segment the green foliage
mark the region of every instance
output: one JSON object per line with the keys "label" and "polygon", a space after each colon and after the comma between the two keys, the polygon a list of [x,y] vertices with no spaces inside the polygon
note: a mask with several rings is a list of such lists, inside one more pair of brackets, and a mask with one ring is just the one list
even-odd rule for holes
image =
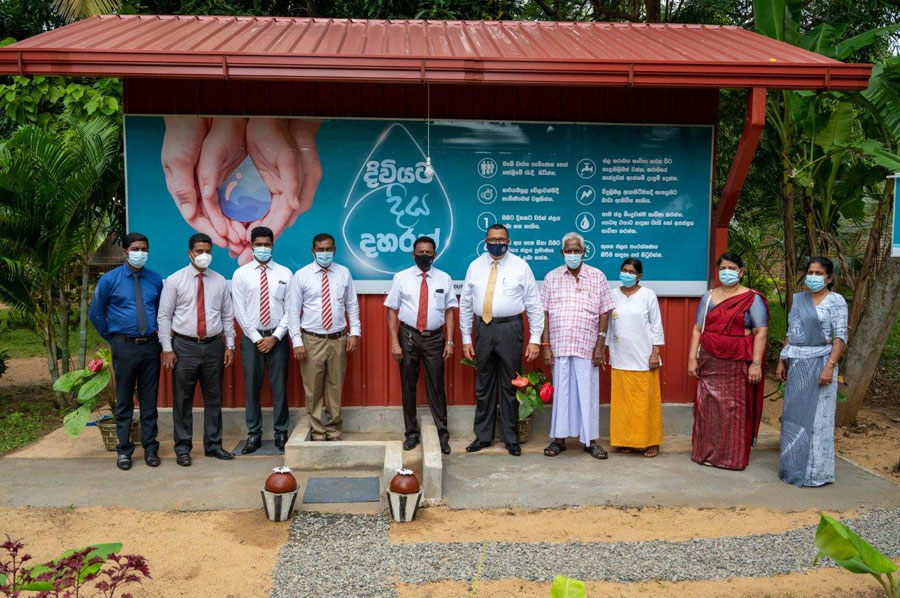
{"label": "green foliage", "polygon": [[879,582],[888,598],[900,598],[900,575],[894,576],[898,568],[893,562],[861,538],[848,527],[825,514],[821,514],[820,522],[817,528],[814,543],[819,552],[814,561],[814,566],[822,557],[828,557],[840,566],[855,574],[870,574]]}
{"label": "green foliage", "polygon": [[38,410],[23,408],[6,414],[0,413],[0,455],[16,450],[33,442],[39,438],[44,427],[44,414]]}
{"label": "green foliage", "polygon": [[563,576],[556,576],[551,587],[550,598],[587,598],[585,584],[581,581]]}
{"label": "green foliage", "polygon": [[119,79],[79,80],[73,81],[58,77],[27,77],[13,76],[9,83],[0,85],[0,112],[4,117],[0,122],[0,133],[8,134],[17,126],[25,124],[35,124],[57,130],[67,128],[72,118],[85,120],[95,115],[106,115],[121,123],[121,102],[122,92],[121,83]]}
{"label": "green foliage", "polygon": [[96,352],[93,360],[88,368],[71,371],[59,377],[53,384],[53,391],[71,393],[76,395],[79,406],[64,417],[63,426],[70,437],[76,437],[83,431],[90,419],[91,413],[105,404],[108,409],[112,407],[112,393],[100,396],[109,386],[111,379],[111,354],[109,349],[103,348]]}
{"label": "green foliage", "polygon": [[516,397],[519,404],[518,409],[518,416],[519,420],[523,420],[529,417],[534,411],[543,412],[544,408],[544,402],[540,395],[540,390],[544,385],[549,383],[549,379],[539,370],[533,370],[522,375],[518,375],[512,382],[516,389]]}

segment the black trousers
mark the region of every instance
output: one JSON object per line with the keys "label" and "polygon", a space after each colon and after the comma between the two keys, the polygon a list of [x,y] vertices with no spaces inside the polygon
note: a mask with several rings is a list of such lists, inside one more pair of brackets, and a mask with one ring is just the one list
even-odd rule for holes
{"label": "black trousers", "polygon": [[200,384],[204,406],[204,434],[203,438],[204,450],[211,450],[222,447],[222,387],[225,347],[221,339],[208,343],[202,344],[173,337],[173,347],[177,360],[172,374],[173,386],[173,411],[175,450],[176,454],[189,454],[192,448],[193,419],[192,414],[193,398],[196,386]]}
{"label": "black trousers", "polygon": [[260,395],[264,374],[267,373],[273,399],[274,430],[276,434],[287,434],[289,422],[289,414],[286,393],[286,388],[290,351],[290,342],[287,335],[275,344],[271,351],[266,354],[261,353],[253,342],[245,334],[241,341],[241,358],[245,383],[245,417],[249,435],[262,435],[262,414],[260,400]]}
{"label": "black trousers", "polygon": [[476,317],[474,346],[476,359],[478,366],[475,385],[476,401],[474,431],[478,440],[488,442],[494,440],[496,415],[499,402],[501,421],[501,440],[508,444],[518,443],[517,425],[518,417],[518,405],[511,381],[521,369],[521,359],[524,343],[524,331],[521,317],[509,321],[486,324]]}
{"label": "black trousers", "polygon": [[161,346],[157,338],[143,344],[132,343],[119,336],[113,336],[111,342],[112,363],[115,374],[116,392],[115,418],[118,441],[117,454],[131,456],[136,446],[130,441],[130,432],[134,409],[134,396],[136,390],[139,402],[142,442],[145,453],[157,452],[159,447],[157,402],[159,382]]}
{"label": "black trousers", "polygon": [[445,339],[443,334],[434,334],[428,337],[406,327],[401,327],[397,338],[403,352],[403,357],[400,364],[403,411],[406,437],[418,439],[420,435],[420,430],[416,415],[416,392],[421,364],[424,362],[424,376],[429,407],[437,429],[440,441],[446,441],[450,438],[447,426],[447,408],[444,384],[444,368],[443,351]]}

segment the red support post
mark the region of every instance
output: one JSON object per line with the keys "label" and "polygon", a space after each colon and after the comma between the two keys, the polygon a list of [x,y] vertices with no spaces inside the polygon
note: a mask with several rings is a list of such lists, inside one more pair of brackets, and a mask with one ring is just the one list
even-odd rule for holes
{"label": "red support post", "polygon": [[716,283],[714,263],[718,255],[728,249],[728,225],[735,211],[739,196],[757,148],[760,137],[765,124],[766,88],[754,87],[749,92],[745,125],[714,216],[711,229],[710,279],[711,285]]}

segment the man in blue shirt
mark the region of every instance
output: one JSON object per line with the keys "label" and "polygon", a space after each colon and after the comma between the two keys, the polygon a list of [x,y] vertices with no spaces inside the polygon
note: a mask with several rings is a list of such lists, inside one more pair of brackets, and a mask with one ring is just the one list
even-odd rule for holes
{"label": "man in blue shirt", "polygon": [[115,374],[116,394],[115,418],[118,439],[117,454],[117,466],[123,470],[131,469],[134,446],[130,439],[131,422],[133,416],[135,387],[139,399],[142,441],[145,462],[153,468],[160,464],[158,453],[157,399],[159,382],[161,345],[157,336],[157,315],[163,282],[160,275],[144,267],[148,257],[149,243],[146,236],[132,232],[123,238],[123,251],[126,260],[123,265],[103,275],[98,282],[89,313],[90,320],[102,337],[110,343]]}

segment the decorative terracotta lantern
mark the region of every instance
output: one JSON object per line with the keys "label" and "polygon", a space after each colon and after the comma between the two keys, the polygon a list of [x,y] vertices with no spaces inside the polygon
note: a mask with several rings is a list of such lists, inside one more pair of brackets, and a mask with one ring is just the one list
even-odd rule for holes
{"label": "decorative terracotta lantern", "polygon": [[390,482],[390,490],[398,494],[413,494],[419,492],[420,485],[412,470],[406,469],[400,469]]}
{"label": "decorative terracotta lantern", "polygon": [[290,468],[286,467],[276,467],[266,480],[265,485],[265,489],[269,492],[280,494],[296,491],[297,487],[297,482],[295,478],[292,474]]}
{"label": "decorative terracotta lantern", "polygon": [[391,514],[394,520],[398,522],[408,522],[413,520],[421,503],[423,495],[420,485],[412,470],[406,469],[400,469],[390,482],[388,493],[388,501]]}

